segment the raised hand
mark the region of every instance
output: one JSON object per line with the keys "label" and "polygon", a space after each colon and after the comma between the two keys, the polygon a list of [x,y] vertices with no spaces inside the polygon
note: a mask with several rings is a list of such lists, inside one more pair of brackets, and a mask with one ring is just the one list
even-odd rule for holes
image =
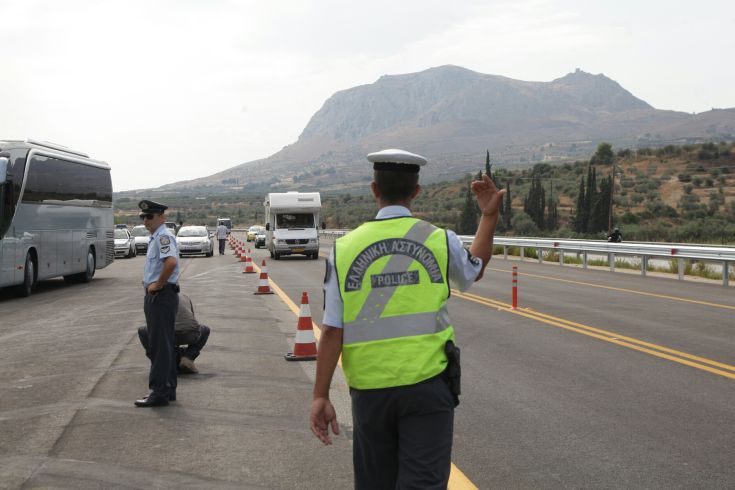
{"label": "raised hand", "polygon": [[482,180],[472,181],[471,188],[476,197],[477,203],[483,215],[497,218],[502,202],[503,196],[506,192],[506,189],[498,190],[489,175],[483,174]]}

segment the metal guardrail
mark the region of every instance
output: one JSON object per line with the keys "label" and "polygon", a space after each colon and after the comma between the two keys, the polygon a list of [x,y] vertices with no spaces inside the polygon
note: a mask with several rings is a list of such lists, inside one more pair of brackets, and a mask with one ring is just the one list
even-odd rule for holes
{"label": "metal guardrail", "polygon": [[[555,252],[559,254],[559,264],[563,266],[565,253],[569,252],[581,255],[583,270],[588,268],[588,254],[604,254],[608,256],[608,263],[611,271],[615,271],[615,256],[640,257],[641,261],[640,266],[641,275],[646,276],[649,259],[653,258],[669,260],[677,259],[678,279],[684,280],[685,259],[719,263],[722,267],[723,286],[728,287],[731,265],[735,263],[735,247],[724,247],[667,243],[638,242],[616,243],[588,240],[504,237],[495,236],[493,246],[503,246],[504,257],[507,261],[509,247],[518,247],[520,251],[520,259],[524,259],[525,249],[535,249],[538,261],[543,262],[544,252]],[[319,233],[326,238],[336,239],[345,234],[350,230],[324,230]],[[474,236],[460,235],[459,237],[463,244],[468,245],[474,240]]]}

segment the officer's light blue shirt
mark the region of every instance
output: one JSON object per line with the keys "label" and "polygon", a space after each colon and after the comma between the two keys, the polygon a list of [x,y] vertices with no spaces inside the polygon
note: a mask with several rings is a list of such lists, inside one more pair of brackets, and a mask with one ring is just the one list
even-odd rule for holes
{"label": "officer's light blue shirt", "polygon": [[[449,261],[448,270],[450,286],[463,291],[467,290],[474,283],[482,268],[482,260],[470,255],[454,232],[450,230],[446,230],[448,242]],[[334,266],[334,249],[332,249],[328,259],[328,272],[325,278],[324,292],[325,298],[325,310],[322,324],[339,328],[343,328],[343,313],[344,307],[340,293]],[[375,219],[379,220],[407,216],[412,216],[410,210],[403,206],[394,205],[385,207],[379,210]]]}
{"label": "officer's light blue shirt", "polygon": [[173,257],[177,259],[177,263],[173,273],[168,279],[168,283],[177,284],[179,275],[178,250],[175,237],[163,223],[150,237],[144,270],[144,284],[146,288],[152,283],[157,281],[163,268],[164,260],[168,257]]}

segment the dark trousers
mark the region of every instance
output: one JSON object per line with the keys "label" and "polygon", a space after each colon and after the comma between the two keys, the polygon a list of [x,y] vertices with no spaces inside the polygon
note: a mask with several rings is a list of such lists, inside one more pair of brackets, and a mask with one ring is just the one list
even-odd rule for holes
{"label": "dark trousers", "polygon": [[224,255],[225,253],[225,249],[226,239],[218,239],[219,243],[219,253],[220,255]]}
{"label": "dark trousers", "polygon": [[453,430],[454,400],[446,382],[441,375],[423,382],[404,387],[370,390],[351,390],[353,422],[354,426],[353,455],[355,486],[357,490],[369,490],[446,489],[450,473]]}
{"label": "dark trousers", "polygon": [[[192,332],[188,334],[181,335],[176,332],[174,344],[176,355],[176,366],[180,362],[182,355],[193,361],[198,357],[202,349],[206,345],[210,332],[210,328],[204,325],[200,325],[200,331],[197,333]],[[138,330],[139,339],[146,352],[146,356],[150,359],[149,340],[146,326],[141,326]]]}
{"label": "dark trousers", "polygon": [[144,312],[146,320],[148,337],[148,347],[147,351],[150,355],[151,363],[149,378],[149,387],[155,397],[167,397],[175,394],[177,384],[174,345],[174,329],[176,312],[178,307],[178,294],[172,285],[168,285],[154,294],[146,293],[144,301]]}

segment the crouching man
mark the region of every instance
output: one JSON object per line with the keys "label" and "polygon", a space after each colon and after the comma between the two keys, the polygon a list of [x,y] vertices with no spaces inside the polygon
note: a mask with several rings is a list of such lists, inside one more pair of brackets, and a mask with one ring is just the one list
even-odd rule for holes
{"label": "crouching man", "polygon": [[[210,328],[199,323],[196,318],[191,300],[185,293],[179,293],[179,299],[175,322],[175,338],[176,364],[178,372],[184,374],[199,373],[193,362],[199,355],[206,343],[210,334]],[[146,356],[150,359],[149,338],[146,326],[142,326],[137,330],[140,340],[146,352]]]}

